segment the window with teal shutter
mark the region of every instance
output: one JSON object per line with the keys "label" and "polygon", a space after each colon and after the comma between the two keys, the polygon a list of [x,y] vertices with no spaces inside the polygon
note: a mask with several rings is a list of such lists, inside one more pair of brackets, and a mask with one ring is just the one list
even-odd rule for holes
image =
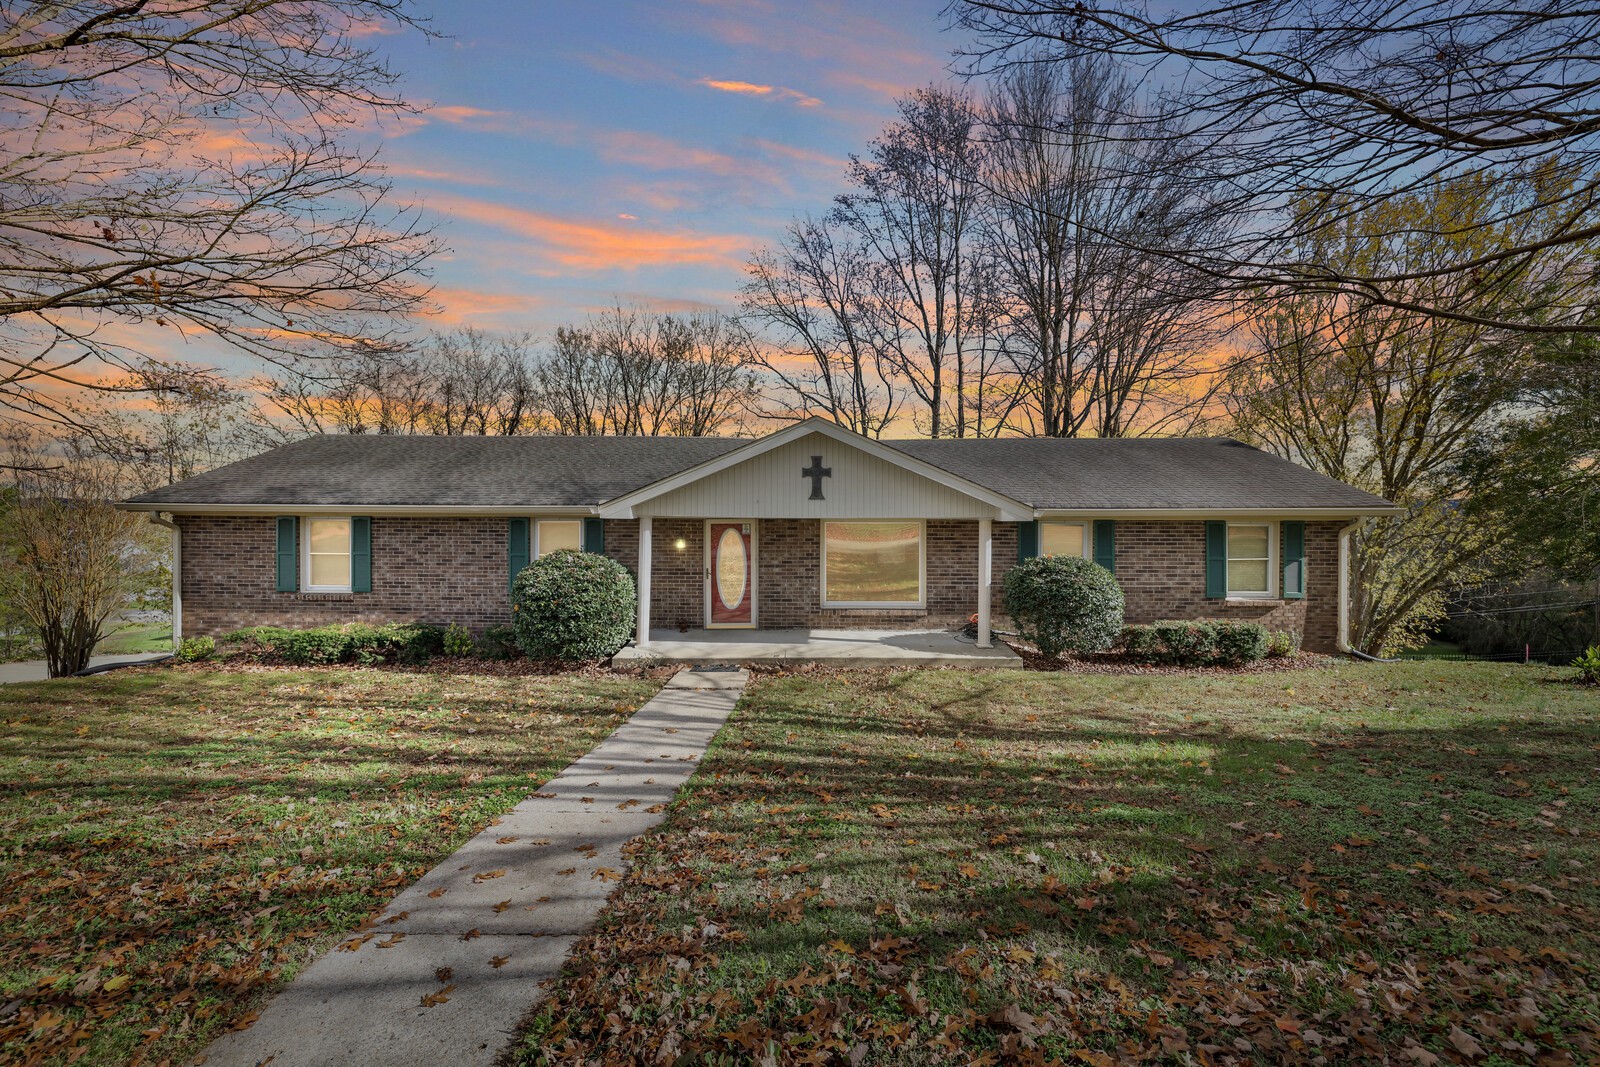
{"label": "window with teal shutter", "polygon": [[298,533],[296,516],[279,516],[276,521],[276,592],[296,592],[298,588]]}
{"label": "window with teal shutter", "polygon": [[351,518],[351,592],[364,593],[371,592],[371,517],[357,517]]}
{"label": "window with teal shutter", "polygon": [[1093,556],[1094,562],[1108,571],[1115,573],[1115,520],[1095,520],[1093,524]]}
{"label": "window with teal shutter", "polygon": [[1227,523],[1223,521],[1206,521],[1205,527],[1206,557],[1205,561],[1206,587],[1205,597],[1213,599],[1226,599],[1228,587],[1228,546]]}
{"label": "window with teal shutter", "polygon": [[605,551],[604,530],[604,521],[599,518],[584,518],[583,523],[583,550],[588,553],[603,555]]}
{"label": "window with teal shutter", "polygon": [[1017,523],[1017,548],[1018,562],[1037,557],[1039,553],[1039,523],[1035,521]]}
{"label": "window with teal shutter", "polygon": [[517,575],[530,564],[530,520],[526,518],[510,518],[508,522],[508,563],[509,567],[508,590],[511,588]]}
{"label": "window with teal shutter", "polygon": [[1292,521],[1282,523],[1282,555],[1283,561],[1282,584],[1282,596],[1287,599],[1301,599],[1305,598],[1306,582],[1305,536],[1305,522]]}

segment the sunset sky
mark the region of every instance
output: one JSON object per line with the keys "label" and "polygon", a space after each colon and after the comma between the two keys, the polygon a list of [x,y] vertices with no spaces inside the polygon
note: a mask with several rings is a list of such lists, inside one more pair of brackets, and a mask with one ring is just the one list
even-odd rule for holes
{"label": "sunset sky", "polygon": [[842,186],[842,169],[892,115],[896,94],[947,77],[960,36],[943,30],[942,0],[694,0],[581,3],[474,0],[426,5],[443,40],[396,34],[376,42],[389,53],[409,100],[433,106],[386,136],[382,151],[401,199],[420,202],[450,250],[434,263],[435,298],[445,311],[428,325],[543,331],[617,301],[655,308],[731,307],[749,251],[776,236],[791,215],[824,209]]}

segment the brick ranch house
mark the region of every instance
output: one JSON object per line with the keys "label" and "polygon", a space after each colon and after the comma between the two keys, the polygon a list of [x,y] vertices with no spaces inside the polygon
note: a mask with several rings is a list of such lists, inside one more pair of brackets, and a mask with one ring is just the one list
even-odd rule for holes
{"label": "brick ranch house", "polygon": [[1083,554],[1112,570],[1125,591],[1130,623],[1169,618],[1247,619],[1301,634],[1307,649],[1344,649],[1349,530],[1360,517],[1393,510],[1386,501],[1231,439],[1039,439],[878,441],[813,418],[757,439],[680,438],[321,436],[293,443],[125,501],[173,528],[174,638],[261,624],[308,626],[351,621],[457,622],[475,630],[510,621],[510,578],[540,554],[569,547],[604,553],[633,570],[640,590],[636,644],[647,649],[653,633],[691,628],[943,628],[977,617],[980,645],[989,645],[1005,571],[1018,559],[1042,553]]}

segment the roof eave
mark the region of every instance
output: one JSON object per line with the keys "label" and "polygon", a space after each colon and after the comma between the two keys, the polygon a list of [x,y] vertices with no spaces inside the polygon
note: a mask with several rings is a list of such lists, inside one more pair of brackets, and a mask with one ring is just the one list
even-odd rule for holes
{"label": "roof eave", "polygon": [[474,517],[545,515],[582,517],[596,515],[597,507],[590,505],[430,505],[398,504],[380,505],[353,503],[336,504],[272,503],[192,503],[131,500],[117,503],[119,509],[134,512],[158,512],[179,515],[344,515],[411,517],[447,516]]}
{"label": "roof eave", "polygon": [[1041,508],[1035,512],[1039,519],[1103,518],[1185,519],[1276,518],[1307,519],[1343,519],[1400,514],[1407,510],[1394,505],[1380,505],[1333,507],[1306,507],[1284,506],[1232,508]]}

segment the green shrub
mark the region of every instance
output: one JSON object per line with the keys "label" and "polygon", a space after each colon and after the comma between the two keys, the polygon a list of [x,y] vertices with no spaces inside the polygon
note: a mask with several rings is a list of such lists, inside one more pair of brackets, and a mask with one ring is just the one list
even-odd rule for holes
{"label": "green shrub", "polygon": [[1152,626],[1147,624],[1128,625],[1124,630],[1121,637],[1121,647],[1125,655],[1136,662],[1145,663],[1154,663],[1160,660],[1161,646]]}
{"label": "green shrub", "polygon": [[1030,557],[1008,570],[1004,582],[1004,605],[1021,635],[1046,655],[1057,659],[1063,652],[1088,653],[1103,651],[1111,647],[1123,629],[1124,594],[1110,572],[1091,561],[1075,556]]}
{"label": "green shrub", "polygon": [[1197,666],[1213,662],[1217,655],[1216,632],[1211,623],[1189,620],[1164,620],[1152,625],[1161,649],[1159,662],[1170,665]]}
{"label": "green shrub", "polygon": [[353,657],[354,645],[350,634],[340,627],[321,627],[319,628],[289,631],[269,643],[270,650],[290,663],[298,665],[341,663]]}
{"label": "green shrub", "polygon": [[1572,665],[1577,671],[1576,680],[1585,684],[1600,685],[1600,646],[1590,646],[1583,654],[1575,659]]}
{"label": "green shrub", "polygon": [[1269,634],[1265,627],[1255,622],[1228,622],[1212,623],[1215,652],[1212,662],[1221,665],[1236,666],[1261,660],[1268,654]]}
{"label": "green shrub", "polygon": [[636,616],[636,587],[632,574],[618,562],[600,555],[563,549],[543,556],[518,574],[513,584],[513,624],[517,644],[531,659],[579,662],[608,658],[624,645],[633,633]]}
{"label": "green shrub", "polygon": [[[1122,645],[1125,654],[1135,662],[1192,667],[1215,665],[1234,666],[1260,660],[1268,654],[1271,636],[1262,625],[1252,622],[1181,620],[1165,620],[1144,626],[1130,626],[1123,632]],[[1277,635],[1294,643],[1291,634]]]}
{"label": "green shrub", "polygon": [[244,627],[224,634],[218,639],[225,644],[237,644],[247,646],[256,646],[270,650],[282,638],[294,632],[288,628],[273,626]]}
{"label": "green shrub", "polygon": [[1300,635],[1293,631],[1274,631],[1269,634],[1266,656],[1270,658],[1282,658],[1292,656],[1299,652],[1301,642]]}
{"label": "green shrub", "polygon": [[452,624],[444,630],[442,637],[442,647],[444,654],[454,657],[462,657],[472,655],[475,645],[472,635],[466,628],[457,624]]}
{"label": "green shrub", "polygon": [[497,625],[486,628],[477,643],[477,652],[483,658],[495,660],[511,660],[522,653],[516,642],[515,629],[509,625]]}
{"label": "green shrub", "polygon": [[355,662],[368,665],[390,662],[413,664],[425,663],[442,650],[444,630],[439,627],[421,623],[400,623],[380,624],[352,623],[297,630],[279,627],[251,627],[224,635],[224,640],[246,646],[247,651],[265,651],[291,664],[307,665]]}
{"label": "green shrub", "polygon": [[211,636],[201,636],[182,639],[174,657],[183,662],[195,662],[208,659],[216,652],[216,642]]}

